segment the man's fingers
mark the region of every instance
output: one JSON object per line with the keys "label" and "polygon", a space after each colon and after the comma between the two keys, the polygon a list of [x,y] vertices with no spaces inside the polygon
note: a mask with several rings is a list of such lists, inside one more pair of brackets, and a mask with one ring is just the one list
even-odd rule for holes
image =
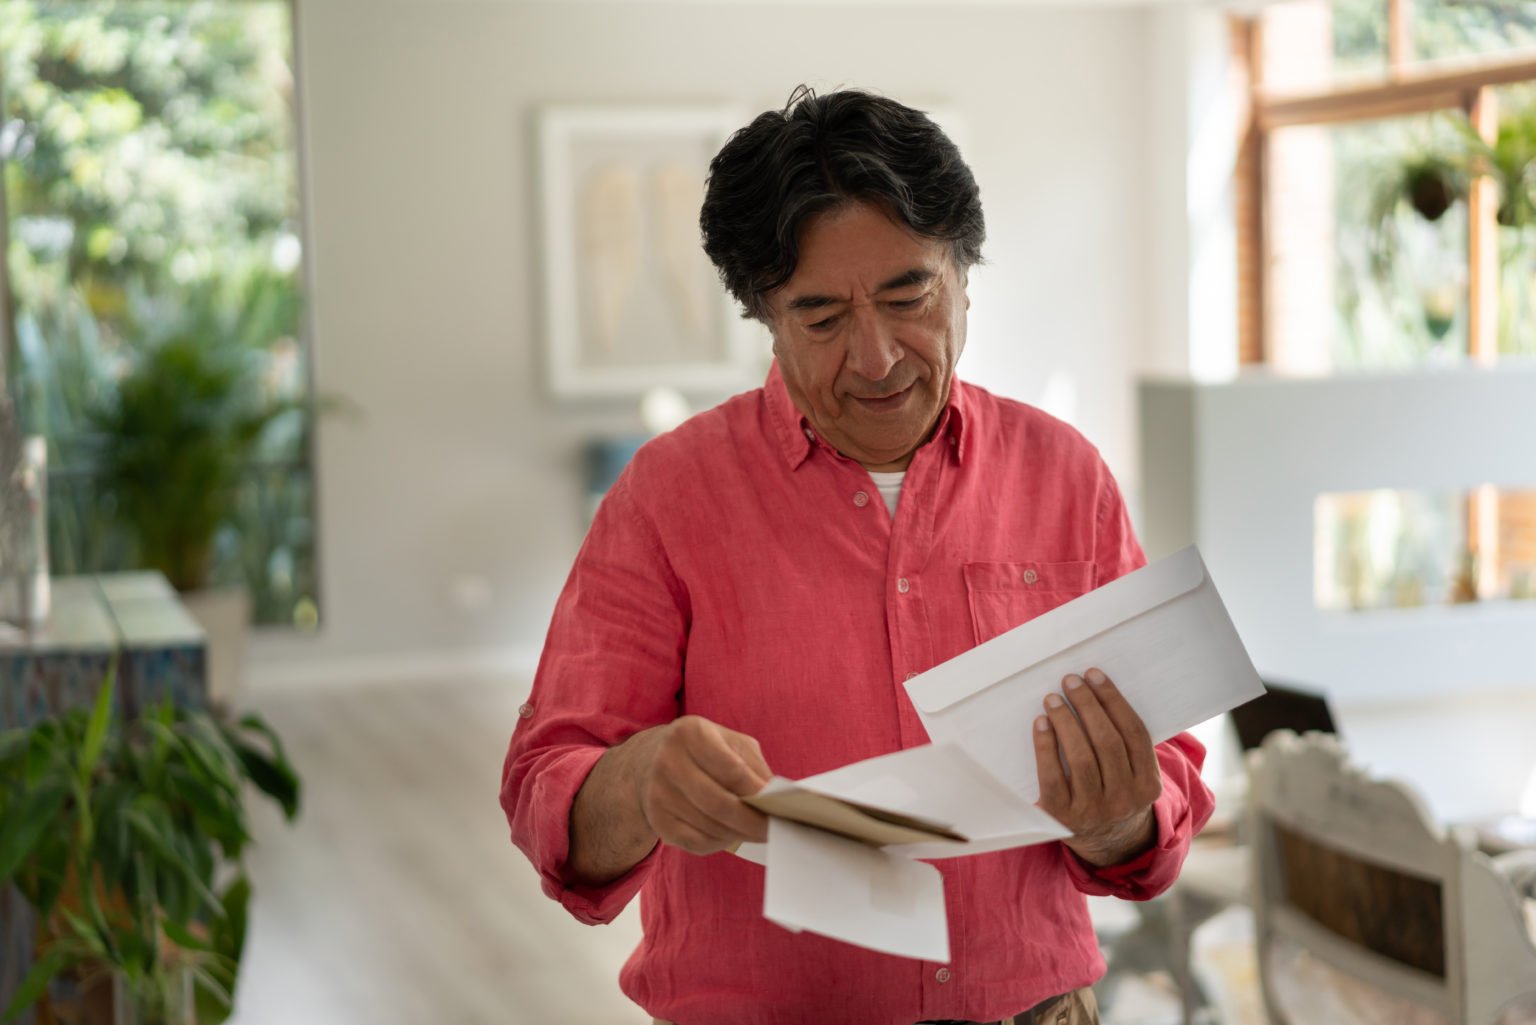
{"label": "man's fingers", "polygon": [[766,839],[766,817],[742,803],[740,796],[757,792],[771,777],[755,740],[695,716],[686,716],[673,723],[665,746],[658,754],[653,771],[653,811],[659,813],[653,828],[666,840],[695,853],[724,849],[744,840],[762,841]]}
{"label": "man's fingers", "polygon": [[721,733],[727,744],[760,780],[757,790],[766,784],[773,775],[764,758],[758,741],[751,736],[733,731],[722,729]]}
{"label": "man's fingers", "polygon": [[1072,675],[1064,679],[1064,692],[1092,746],[1100,772],[1103,789],[1112,792],[1130,784],[1133,778],[1127,747],[1117,727],[1101,705],[1092,688],[1085,684],[1082,677]]}
{"label": "man's fingers", "polygon": [[1070,785],[1074,803],[1093,802],[1102,791],[1102,778],[1095,754],[1087,737],[1071,709],[1059,695],[1051,694],[1045,700],[1046,712],[1065,758],[1071,776]]}
{"label": "man's fingers", "polygon": [[1042,715],[1036,718],[1032,732],[1040,790],[1040,806],[1049,812],[1060,813],[1071,806],[1071,789],[1063,768],[1055,734],[1047,717]]}
{"label": "man's fingers", "polygon": [[706,723],[687,737],[687,751],[694,762],[707,774],[732,793],[742,796],[754,794],[768,782],[771,776],[754,740],[741,734],[735,734],[711,723]]}
{"label": "man's fingers", "polygon": [[743,838],[761,841],[766,839],[766,817],[743,802],[741,798],[711,778],[701,768],[679,788],[682,796],[701,814],[717,825],[723,835],[733,839]]}
{"label": "man's fingers", "polygon": [[1108,676],[1098,669],[1090,669],[1085,675],[1099,704],[1122,738],[1133,774],[1138,779],[1151,775],[1160,775],[1160,769],[1151,737],[1142,719]]}

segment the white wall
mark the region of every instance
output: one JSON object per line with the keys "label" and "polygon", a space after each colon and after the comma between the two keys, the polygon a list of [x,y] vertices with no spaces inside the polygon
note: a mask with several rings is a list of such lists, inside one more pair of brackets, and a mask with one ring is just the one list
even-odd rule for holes
{"label": "white wall", "polygon": [[[306,123],[315,348],[319,388],[347,395],[366,410],[361,419],[327,421],[319,439],[323,630],[317,637],[260,636],[253,655],[255,686],[297,685],[328,677],[435,674],[486,664],[526,665],[540,646],[553,601],[582,535],[580,444],[591,435],[635,427],[631,411],[609,403],[555,404],[542,387],[530,114],[544,102],[738,102],[750,113],[781,104],[796,83],[867,86],[917,104],[941,104],[961,117],[989,222],[988,266],[973,272],[971,343],[960,369],[967,378],[1066,415],[1097,443],[1134,492],[1133,378],[1143,358],[1149,298],[1149,150],[1158,140],[1145,95],[1151,10],[1106,8],[901,7],[665,4],[535,4],[374,0],[299,0],[300,73]],[[460,578],[483,578],[491,596],[482,609],[464,609],[454,596]]]}
{"label": "white wall", "polygon": [[1463,367],[1305,379],[1253,373],[1226,384],[1151,381],[1142,387],[1146,528],[1143,535],[1150,556],[1197,542],[1258,670],[1267,678],[1323,688],[1341,702],[1384,704],[1530,686],[1534,675],[1531,638],[1536,629],[1536,603],[1516,601],[1338,613],[1317,608],[1314,595],[1315,502],[1323,494],[1387,488],[1449,493],[1488,484],[1519,488],[1536,478],[1536,363],[1511,361],[1495,369]]}

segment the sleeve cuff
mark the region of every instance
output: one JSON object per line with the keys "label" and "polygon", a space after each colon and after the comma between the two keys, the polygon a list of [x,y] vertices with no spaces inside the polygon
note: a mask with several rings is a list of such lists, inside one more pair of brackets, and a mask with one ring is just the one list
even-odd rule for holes
{"label": "sleeve cuff", "polygon": [[1189,827],[1187,800],[1172,787],[1165,786],[1163,794],[1152,805],[1158,838],[1152,847],[1127,861],[1107,866],[1090,865],[1063,843],[1061,849],[1069,875],[1078,891],[1093,896],[1112,896],[1128,900],[1148,900],[1166,890],[1173,882],[1187,852],[1192,831]]}
{"label": "sleeve cuff", "polygon": [[543,892],[561,904],[574,917],[587,924],[606,924],[612,921],[637,894],[653,870],[661,848],[660,842],[638,863],[623,875],[601,886],[587,886],[571,882],[566,875],[569,847],[570,814],[577,794],[596,763],[608,748],[583,746],[568,749],[540,769],[533,787],[533,804],[544,810],[537,825],[521,845],[539,870]]}

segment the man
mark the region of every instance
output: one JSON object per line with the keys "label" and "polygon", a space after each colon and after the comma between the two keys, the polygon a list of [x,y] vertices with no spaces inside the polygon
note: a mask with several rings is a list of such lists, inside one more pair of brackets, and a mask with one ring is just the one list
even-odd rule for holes
{"label": "man", "polygon": [[1039,411],[963,384],[953,375],[966,335],[967,270],[979,260],[984,228],[977,186],[956,148],[926,116],[890,100],[850,90],[818,96],[802,88],[784,111],[765,112],[733,137],[713,161],[701,218],[705,247],[731,293],[772,331],[776,361],[763,388],[737,397],[647,444],[605,498],[558,603],[539,670],[505,763],[501,798],[516,842],[539,869],[546,892],[585,923],[609,922],[641,889],[644,938],[620,975],[623,991],[660,1021],[697,1025],[797,1022],[902,1025],[925,1021],[1096,1022],[1090,985],[1104,971],[1083,894],[1147,899],[1169,886],[1213,802],[1197,776],[1204,750],[1186,735],[1154,748],[1141,722],[1105,676],[1085,665],[1018,735],[1037,754],[1044,807],[1075,833],[1065,842],[942,862],[953,956],[947,966],[899,958],[780,928],[761,917],[763,869],[725,852],[766,835],[765,819],[740,801],[776,773],[793,779],[927,741],[902,682],[972,646],[1144,564],[1117,487],[1095,450],[1072,429]]}

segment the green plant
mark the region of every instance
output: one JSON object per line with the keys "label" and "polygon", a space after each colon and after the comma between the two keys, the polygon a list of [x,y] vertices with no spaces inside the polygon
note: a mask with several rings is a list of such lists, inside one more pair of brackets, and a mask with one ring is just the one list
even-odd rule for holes
{"label": "green plant", "polygon": [[[94,460],[104,492],[115,502],[116,516],[135,540],[140,565],[161,570],[178,590],[194,590],[208,585],[216,532],[231,519],[240,478],[275,437],[280,421],[297,417],[305,406],[269,382],[267,354],[279,325],[291,321],[292,292],[283,278],[257,275],[234,290],[212,283],[176,297],[174,303],[138,299],[134,348],[114,389],[90,409],[96,449]],[[299,430],[292,430],[285,444],[296,448]]]}
{"label": "green plant", "polygon": [[289,822],[299,813],[300,784],[276,734],[259,717],[247,716],[234,723],[165,703],[126,723],[113,717],[116,688],[110,673],[92,710],[75,709],[31,726],[0,734],[0,887],[15,882],[44,925],[38,959],[0,1021],[10,1021],[42,996],[51,980],[67,972],[115,972],[144,1023],[163,1022],[182,970],[193,974],[200,1025],[221,1021],[229,1014],[243,946],[249,885],[241,860],[250,839],[242,793],[247,781],[280,805]]}

